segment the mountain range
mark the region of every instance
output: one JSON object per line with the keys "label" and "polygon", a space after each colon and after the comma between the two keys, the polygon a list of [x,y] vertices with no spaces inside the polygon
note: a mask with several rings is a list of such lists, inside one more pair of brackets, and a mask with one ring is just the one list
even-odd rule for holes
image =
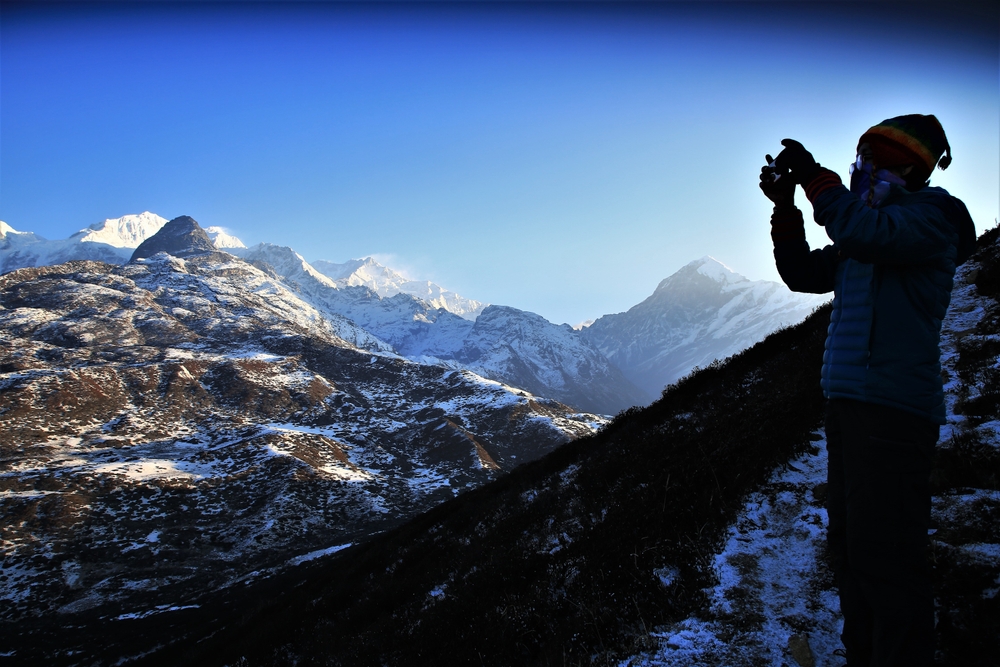
{"label": "mountain range", "polygon": [[[368,335],[351,338],[357,345],[392,351],[411,360],[472,371],[485,377],[561,401],[582,410],[610,415],[631,406],[649,403],[668,385],[696,368],[744,349],[772,331],[800,320],[825,300],[824,296],[794,294],[776,282],[746,280],[709,256],[691,263],[660,283],[651,296],[625,313],[606,315],[578,331],[512,307],[491,306],[459,295],[426,281],[412,281],[369,258],[337,264],[321,260],[311,264],[291,248],[264,243],[249,248],[220,228],[210,226],[199,235],[197,252],[207,251],[210,245],[240,257],[273,274],[321,312],[349,319]],[[4,223],[0,245],[0,272],[82,258],[121,264],[167,223],[165,219],[148,212],[100,222],[63,241],[47,241],[33,234],[17,232]]]}

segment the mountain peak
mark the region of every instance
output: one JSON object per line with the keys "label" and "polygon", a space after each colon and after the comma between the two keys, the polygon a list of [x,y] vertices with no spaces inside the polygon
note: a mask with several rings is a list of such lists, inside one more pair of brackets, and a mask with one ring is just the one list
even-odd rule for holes
{"label": "mountain peak", "polygon": [[179,257],[187,257],[216,251],[215,247],[206,233],[194,219],[186,215],[175,218],[164,224],[162,228],[151,237],[142,242],[136,249],[129,261],[133,262],[138,259],[150,257],[160,252],[164,252]]}
{"label": "mountain peak", "polygon": [[0,220],[0,238],[4,238],[8,233],[20,233],[13,228],[4,221]]}
{"label": "mountain peak", "polygon": [[132,214],[113,219],[109,218],[101,222],[95,223],[77,233],[72,237],[81,242],[102,243],[118,248],[135,248],[147,239],[154,235],[167,223],[166,219],[148,211],[138,214]]}
{"label": "mountain peak", "polygon": [[733,270],[713,257],[706,255],[683,266],[674,273],[660,282],[654,291],[654,293],[689,284],[692,279],[697,280],[701,276],[721,285],[729,285],[741,283],[750,283],[749,279]]}
{"label": "mountain peak", "polygon": [[737,273],[723,263],[713,257],[707,255],[690,263],[683,268],[685,269],[689,268],[700,274],[710,278],[716,282],[727,283],[743,282],[749,279]]}
{"label": "mountain peak", "polygon": [[211,226],[204,229],[215,247],[219,249],[234,248],[246,248],[245,244],[237,237],[228,233],[225,228],[218,226]]}

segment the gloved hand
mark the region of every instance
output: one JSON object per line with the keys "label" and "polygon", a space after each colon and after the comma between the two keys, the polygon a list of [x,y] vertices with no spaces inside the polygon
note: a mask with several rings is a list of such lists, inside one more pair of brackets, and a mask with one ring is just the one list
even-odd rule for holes
{"label": "gloved hand", "polygon": [[759,188],[777,207],[794,207],[794,194],[796,184],[788,174],[780,174],[775,168],[770,166],[775,160],[769,155],[765,155],[766,164],[761,170]]}
{"label": "gloved hand", "polygon": [[804,185],[810,182],[817,174],[821,167],[800,142],[785,138],[780,142],[785,147],[774,161],[776,169],[780,171],[790,171],[789,178],[796,183]]}

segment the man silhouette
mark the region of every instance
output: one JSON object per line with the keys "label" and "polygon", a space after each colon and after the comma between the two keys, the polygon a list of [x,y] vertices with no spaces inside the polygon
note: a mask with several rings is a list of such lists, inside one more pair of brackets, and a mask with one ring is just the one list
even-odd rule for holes
{"label": "man silhouette", "polygon": [[[930,666],[934,655],[934,613],[927,549],[931,502],[929,480],[934,449],[945,414],[938,345],[942,319],[949,304],[955,270],[973,252],[976,229],[963,203],[940,188],[928,186],[933,167],[947,168],[952,153],[941,124],[933,115],[914,114],[887,119],[861,135],[848,189],[837,174],[820,166],[800,143],[786,138],[783,152],[761,169],[760,188],[774,204],[771,227],[776,267],[792,291],[835,294],[823,361],[821,385],[828,400],[826,422],[828,454],[828,543],[844,617],[843,639],[849,667]],[[824,228],[832,243],[814,251],[806,243],[802,213],[794,205],[795,184],[801,184],[814,209],[814,220]]]}

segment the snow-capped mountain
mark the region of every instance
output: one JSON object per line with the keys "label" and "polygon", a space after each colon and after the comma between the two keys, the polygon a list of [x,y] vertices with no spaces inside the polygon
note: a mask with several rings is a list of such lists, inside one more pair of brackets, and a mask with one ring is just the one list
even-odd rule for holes
{"label": "snow-capped mountain", "polygon": [[779,328],[799,322],[818,306],[829,300],[830,296],[793,293],[780,283],[768,281],[750,281],[711,257],[707,256],[688,264],[660,283],[650,297],[623,313],[605,315],[581,330],[581,335],[596,346],[637,386],[655,396],[667,385],[686,375],[696,366],[703,367],[716,360],[721,360],[751,346]]}
{"label": "snow-capped mountain", "polygon": [[205,227],[205,231],[217,249],[223,250],[245,248],[245,244],[237,237],[228,233],[224,228],[217,226]]}
{"label": "snow-capped mountain", "polygon": [[312,262],[312,266],[318,271],[335,281],[338,287],[355,286],[366,286],[381,297],[391,297],[399,293],[409,294],[417,297],[436,308],[441,308],[470,320],[474,320],[488,304],[465,298],[428,281],[409,280],[397,272],[382,265],[370,257],[360,260],[353,260],[338,264],[323,260]]}
{"label": "snow-capped mountain", "polygon": [[524,388],[534,393],[551,397],[581,409],[610,414],[648,402],[648,397],[622,374],[601,352],[567,324],[555,325],[536,314],[505,306],[488,306],[477,319],[455,358],[466,367],[486,377],[502,378],[505,383]]}
{"label": "snow-capped mountain", "polygon": [[126,262],[132,254],[132,249],[156,233],[168,220],[149,212],[136,215],[129,215],[96,223],[63,240],[49,240],[29,232],[19,232],[6,223],[0,222],[0,274],[20,268],[49,265],[75,260],[92,260],[120,264]]}
{"label": "snow-capped mountain", "polygon": [[[194,220],[178,217],[139,246],[135,260],[123,266],[84,261],[20,270],[0,276],[0,457],[4,472],[0,510],[7,519],[0,550],[5,576],[0,584],[3,622],[59,611],[69,613],[98,607],[120,613],[156,613],[156,605],[199,596],[301,562],[311,554],[362,539],[575,438],[593,432],[604,420],[467,372],[411,362],[392,354],[364,351],[349,341],[369,335],[347,320],[316,308],[270,271],[205,245]],[[186,257],[160,252],[142,258],[145,243]]]}
{"label": "snow-capped mountain", "polygon": [[79,242],[102,243],[119,248],[136,248],[144,241],[154,235],[167,223],[167,219],[147,211],[140,214],[123,216],[115,219],[107,219],[103,222],[97,223],[73,235],[69,239],[75,239]]}

